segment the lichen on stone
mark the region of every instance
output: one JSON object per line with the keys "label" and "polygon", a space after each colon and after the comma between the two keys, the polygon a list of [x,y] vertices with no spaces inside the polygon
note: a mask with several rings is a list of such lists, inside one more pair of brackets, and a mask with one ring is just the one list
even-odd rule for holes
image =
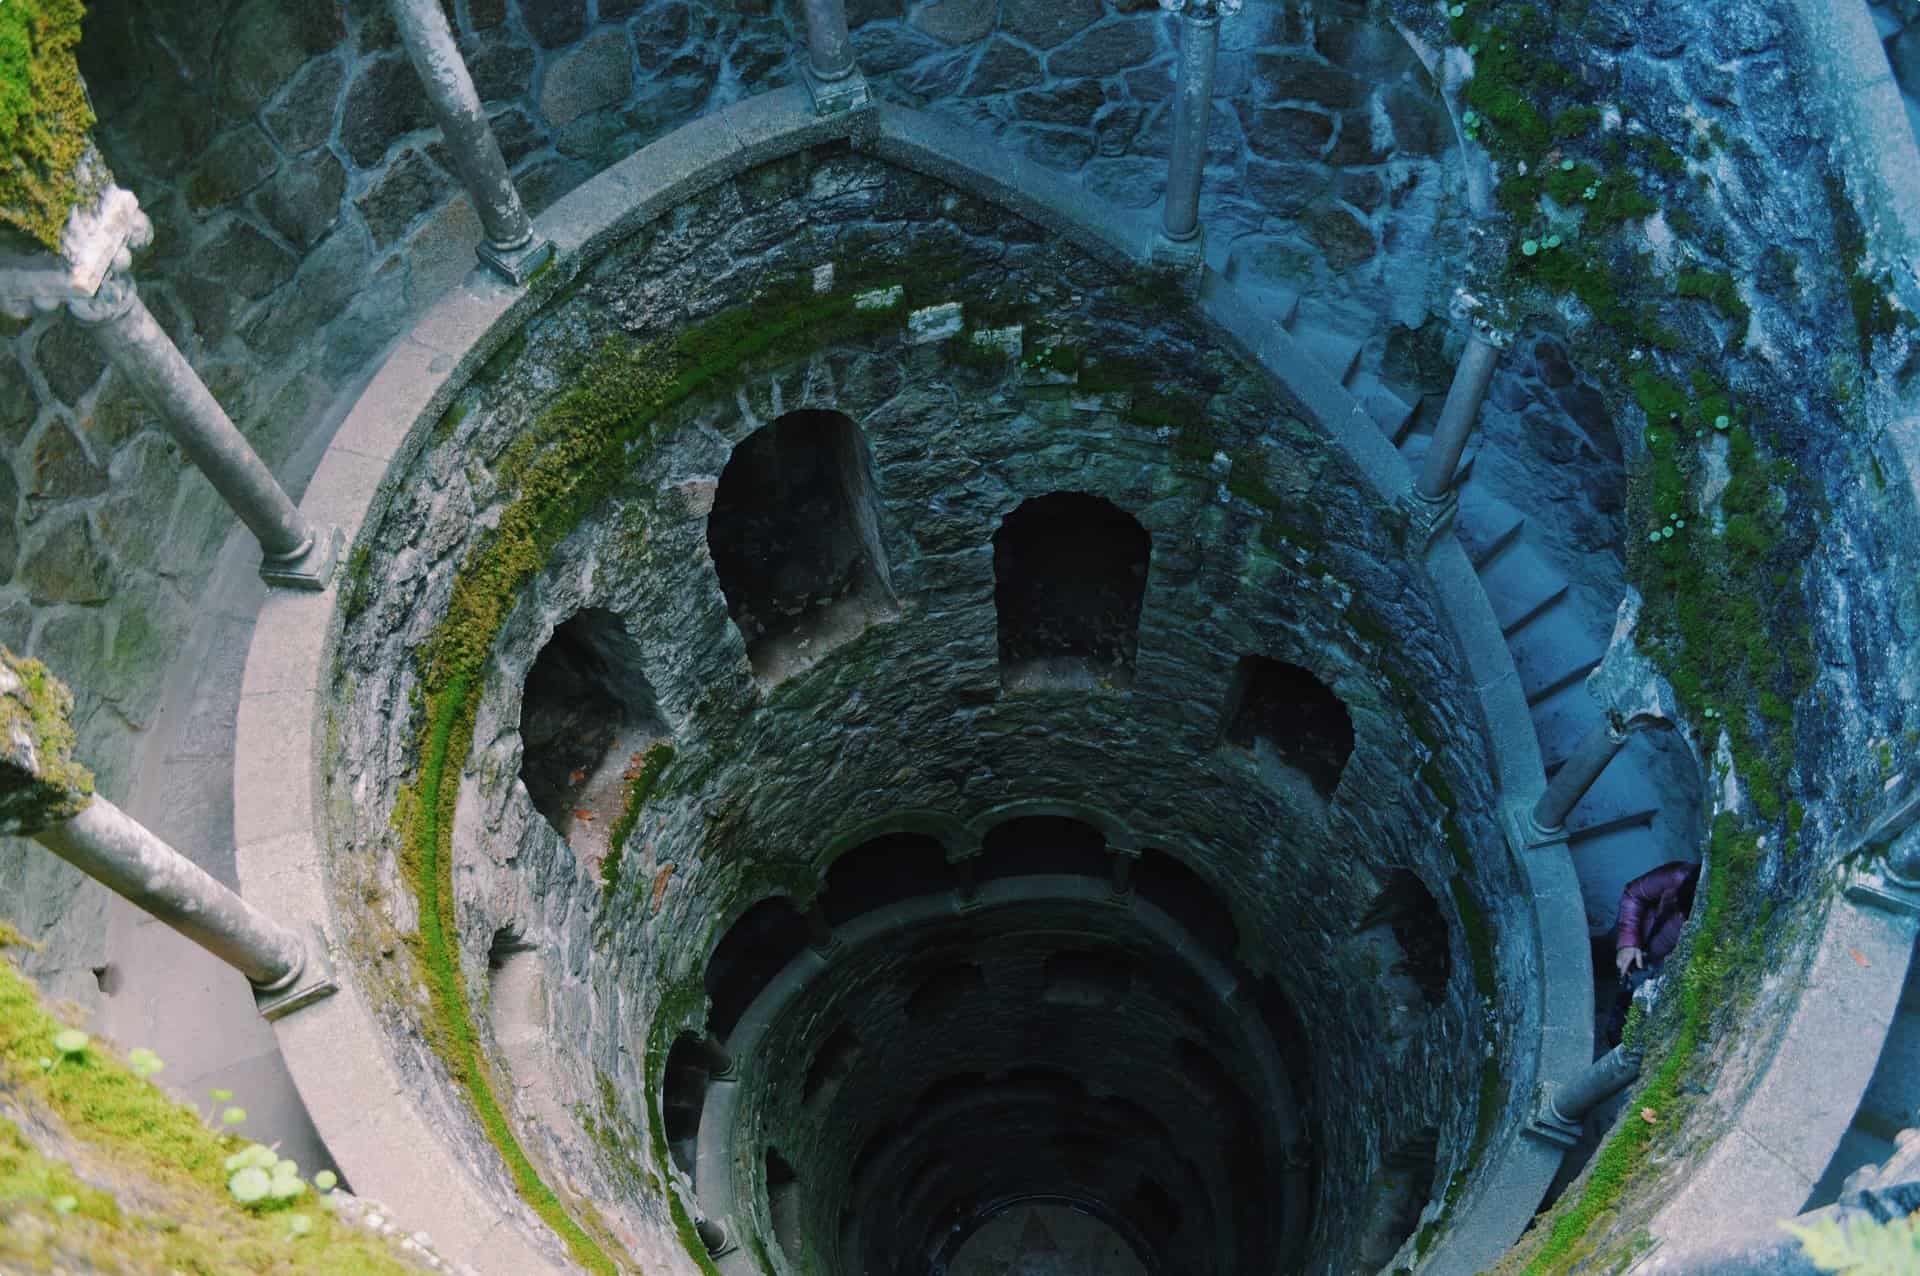
{"label": "lichen on stone", "polygon": [[86,196],[78,172],[95,118],[73,53],[81,38],[82,0],[13,0],[0,6],[0,157],[0,222],[24,232],[43,247],[57,252],[70,210]]}
{"label": "lichen on stone", "polygon": [[40,661],[21,658],[0,646],[0,833],[29,835],[73,817],[91,800],[95,785],[90,770],[73,760],[72,694]]}

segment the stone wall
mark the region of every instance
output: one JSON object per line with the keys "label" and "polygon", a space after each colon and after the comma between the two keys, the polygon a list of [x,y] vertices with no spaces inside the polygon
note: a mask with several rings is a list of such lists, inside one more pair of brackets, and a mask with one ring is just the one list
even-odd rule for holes
{"label": "stone wall", "polygon": [[[969,351],[961,336],[916,343],[894,322],[857,342],[829,341],[809,357],[724,378],[674,412],[671,428],[559,550],[506,620],[489,666],[454,835],[460,938],[474,1005],[481,1004],[488,949],[505,932],[548,953],[552,1036],[584,1046],[552,1064],[561,1107],[598,1104],[603,1074],[619,1105],[601,1116],[639,1132],[652,1121],[637,1024],[672,1039],[689,1007],[660,1001],[698,973],[724,927],[767,893],[810,893],[824,854],[862,821],[920,809],[971,819],[1015,799],[1079,800],[1095,775],[1115,818],[1192,865],[1234,909],[1244,961],[1294,994],[1312,1044],[1325,1188],[1317,1233],[1332,1264],[1356,1190],[1387,1149],[1386,1129],[1439,1127],[1446,1173],[1467,1168],[1484,1050],[1513,1086],[1494,1090],[1503,1116],[1529,1093],[1529,924],[1496,829],[1476,710],[1386,517],[1292,408],[1178,314],[1140,311],[1123,281],[998,209],[860,157],[830,150],[753,171],[640,230],[524,329],[458,399],[371,530],[339,650],[333,786],[342,882],[370,979],[406,1002],[408,977],[379,956],[414,920],[392,857],[395,788],[418,764],[415,650],[443,613],[465,552],[504,506],[498,460],[609,337],[671,337],[776,281],[826,265],[908,291],[909,306],[960,300],[974,325],[1021,327],[1022,361]],[[898,611],[778,684],[756,680],[711,569],[704,520],[732,444],[795,406],[835,406],[858,421],[873,452],[878,528]],[[622,615],[676,754],[605,892],[525,798],[518,728],[521,682],[555,627],[584,606]],[[1026,497],[1057,489],[1097,492],[1134,514],[1154,537],[1133,687],[1001,691],[990,544],[999,519]],[[1346,701],[1358,740],[1340,788],[1325,802],[1298,773],[1217,742],[1236,661],[1253,650],[1311,669]],[[1443,1004],[1414,1015],[1383,985],[1373,942],[1351,936],[1391,867],[1414,867],[1439,899],[1478,901],[1471,916],[1449,907],[1454,964]],[[580,1134],[556,1127],[524,1133],[598,1201],[619,1201]],[[628,1210],[637,1239],[662,1225],[658,1198]],[[437,1065],[403,1037],[402,1066],[427,1078]],[[1495,950],[1475,975],[1481,907]],[[1480,977],[1501,997],[1497,1022],[1482,1003]],[[1457,821],[1462,855],[1456,861],[1442,821]],[[1408,763],[1451,741],[1420,776]]]}
{"label": "stone wall", "polygon": [[[157,240],[135,268],[144,298],[248,437],[298,494],[303,446],[329,432],[381,353],[422,308],[470,269],[479,223],[452,173],[382,0],[98,2],[90,6],[79,58],[100,118],[96,138],[113,171],[153,218]],[[219,547],[235,522],[73,320],[61,315],[0,327],[0,515],[0,614],[0,642],[45,659],[78,689],[82,750],[110,793],[120,793]],[[1253,6],[1226,25],[1205,208],[1214,260],[1283,290],[1323,295],[1353,334],[1371,333],[1375,311],[1418,325],[1435,272],[1427,247],[1441,200],[1444,117],[1397,37],[1344,0]],[[535,212],[601,168],[690,118],[791,79],[797,13],[753,0],[461,0],[447,8],[522,194]],[[1174,21],[1134,1],[943,0],[904,9],[885,1],[852,5],[856,50],[881,95],[965,118],[1053,166],[1078,171],[1088,192],[1138,210],[1158,199],[1167,131]],[[32,964],[70,995],[88,995],[86,980],[63,977],[100,961],[98,946],[76,947],[95,925],[43,926],[65,909],[99,910],[70,872],[0,843],[0,881],[19,885],[27,930],[56,942]]]}

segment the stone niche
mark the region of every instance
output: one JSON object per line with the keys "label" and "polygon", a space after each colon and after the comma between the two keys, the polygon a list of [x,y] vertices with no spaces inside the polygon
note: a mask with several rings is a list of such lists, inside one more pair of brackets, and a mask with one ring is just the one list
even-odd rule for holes
{"label": "stone niche", "polygon": [[[1201,328],[1043,230],[943,184],[831,147],[741,174],[638,229],[554,297],[480,370],[439,428],[429,428],[366,534],[365,566],[336,648],[335,880],[360,953],[417,924],[392,813],[421,783],[420,646],[456,605],[492,529],[528,495],[531,449],[579,444],[559,429],[583,394],[662,405],[606,470],[606,488],[508,594],[487,645],[453,817],[453,911],[468,1002],[483,1006],[490,946],[503,931],[538,953],[551,1056],[539,1106],[509,1104],[519,1139],[543,1174],[587,1200],[648,1270],[692,1271],[683,1241],[698,1206],[696,1118],[709,1066],[687,1042],[727,1034],[778,967],[808,942],[802,917],[817,900],[826,925],[983,875],[1087,875],[1133,855],[1136,891],[1245,977],[1300,1108],[1298,1143],[1183,1150],[1163,1173],[1122,1175],[1100,1189],[1165,1235],[1259,1235],[1224,1183],[1236,1157],[1299,1155],[1311,1169],[1311,1234],[1294,1238],[1315,1271],[1347,1265],[1383,1130],[1434,1130],[1431,1198],[1379,1206],[1393,1220],[1426,1217],[1530,1092],[1531,932],[1495,825],[1477,704],[1391,520],[1303,414]],[[783,1019],[739,1069],[742,1206],[771,1248],[830,1248],[860,1234],[835,1213],[884,1108],[914,1103],[939,1074],[874,1091],[874,1061],[903,1023],[986,1012],[1005,977],[964,934],[867,1017]],[[1064,493],[1115,569],[1097,599],[1034,595],[1025,603],[1100,612],[1100,640],[1058,650],[1073,675],[1008,684],[1002,543],[1022,510]],[[1032,950],[1033,1002],[1063,1015],[1099,1015],[1186,987],[1137,936],[1092,928],[1079,940]],[[1417,1019],[1382,981],[1367,912],[1397,871],[1422,882],[1451,959],[1424,971]],[[595,767],[532,757],[541,731],[620,765],[622,834],[595,859],[540,809],[540,789]],[[1210,1042],[1234,1024],[1202,1008],[1153,1057],[1227,1125],[1201,1074],[1238,1066]],[[782,623],[798,656],[809,617],[855,601],[862,618],[771,676],[754,652]],[[1098,1130],[1172,1122],[1173,1113],[1112,1113],[1086,1078],[1066,1077]],[[513,1188],[473,1122],[452,1125],[504,1201]],[[928,342],[907,313],[956,301],[962,332]],[[830,457],[789,465],[787,430],[825,427]],[[1254,659],[1298,672],[1278,692],[1235,690]],[[413,1072],[441,1074],[421,1036],[396,1030],[393,1046]],[[376,956],[364,973],[405,1009],[410,980]],[[723,945],[747,916],[767,921],[767,944]],[[1231,1246],[1208,1257],[1221,1276],[1255,1270]],[[775,601],[744,618],[731,577]],[[796,575],[766,546],[808,547]],[[1019,355],[971,338],[1013,329]],[[780,520],[802,516],[818,537],[793,539]],[[1046,823],[1077,809],[1097,833]],[[1094,967],[1127,952],[1122,982]]]}

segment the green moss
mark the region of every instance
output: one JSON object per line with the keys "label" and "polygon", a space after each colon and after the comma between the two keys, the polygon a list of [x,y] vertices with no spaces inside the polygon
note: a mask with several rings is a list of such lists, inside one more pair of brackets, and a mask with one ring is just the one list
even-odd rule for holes
{"label": "green moss", "polygon": [[1491,1004],[1497,996],[1497,983],[1492,933],[1484,914],[1473,895],[1466,876],[1461,872],[1450,879],[1449,886],[1467,941],[1475,987],[1479,994]]}
{"label": "green moss", "polygon": [[1684,298],[1698,298],[1710,301],[1724,316],[1734,320],[1743,331],[1751,315],[1751,308],[1740,296],[1738,287],[1731,273],[1697,269],[1683,271],[1674,278],[1676,296]]}
{"label": "green moss", "polygon": [[93,194],[79,186],[75,170],[89,143],[88,132],[94,121],[73,53],[81,37],[82,5],[79,0],[13,0],[0,6],[0,158],[0,221],[18,228],[47,249],[57,251],[70,209]]}
{"label": "green moss", "polygon": [[[1748,897],[1760,859],[1757,836],[1742,829],[1730,813],[1717,817],[1710,840],[1704,902],[1699,901],[1689,959],[1678,969],[1673,1028],[1659,1057],[1648,1061],[1634,1106],[1655,1112],[1656,1121],[1623,1120],[1594,1157],[1584,1191],[1552,1216],[1546,1238],[1525,1269],[1529,1276],[1558,1276],[1572,1270],[1593,1251],[1586,1232],[1597,1220],[1615,1208],[1635,1181],[1648,1170],[1648,1156],[1663,1126],[1674,1124],[1683,1081],[1694,1066],[1696,1052],[1710,1036],[1712,1011],[1726,1002],[1740,964],[1732,958],[1740,945],[1738,920],[1741,901]],[[1758,942],[1759,927],[1745,928]]]}
{"label": "green moss", "polygon": [[435,424],[430,437],[430,442],[435,445],[439,444],[450,438],[467,416],[469,412],[469,404],[464,400],[456,400],[446,410]]}
{"label": "green moss", "polygon": [[[645,1059],[646,1094],[657,1096],[663,1093],[665,1065],[673,1041],[681,1032],[694,1026],[704,1015],[706,996],[703,982],[698,976],[671,983],[664,989],[649,1026]],[[720,1276],[677,1192],[669,1185],[664,1192],[675,1229],[685,1249],[707,1276]],[[655,1112],[651,1121],[651,1151],[660,1182],[670,1185],[675,1177],[663,1119]]]}
{"label": "green moss", "polygon": [[601,880],[603,887],[610,892],[618,885],[620,867],[626,845],[638,822],[642,810],[658,789],[661,777],[674,757],[674,750],[669,743],[662,741],[653,744],[645,751],[638,771],[629,782],[623,809],[609,831],[609,851],[601,866]]}
{"label": "green moss", "polygon": [[95,780],[88,769],[74,760],[73,696],[67,687],[39,660],[18,657],[0,646],[0,663],[18,683],[13,691],[0,696],[0,740],[23,736],[32,742],[32,771],[0,757],[0,812],[10,826],[32,832],[73,817],[91,800]]}
{"label": "green moss", "polygon": [[[457,576],[444,618],[420,649],[422,729],[417,780],[401,789],[394,811],[404,877],[419,904],[420,926],[411,943],[430,994],[425,1033],[508,1168],[524,1200],[562,1237],[577,1262],[595,1272],[613,1271],[618,1245],[588,1202],[563,1203],[528,1159],[500,1108],[476,1034],[460,965],[451,876],[451,829],[461,767],[472,746],[474,695],[502,623],[520,592],[556,546],[652,446],[661,417],[723,376],[731,380],[763,365],[793,358],[827,341],[898,324],[893,313],[855,308],[852,288],[815,296],[803,278],[776,283],[756,303],[722,313],[656,346],[609,340],[578,370],[564,391],[503,454],[495,472],[502,491],[515,494],[493,528],[482,535]],[[525,346],[518,334],[488,364],[495,375]],[[665,758],[647,780],[650,793],[659,793]]]}
{"label": "green moss", "polygon": [[[227,1193],[225,1161],[244,1141],[212,1130],[194,1113],[133,1072],[98,1043],[46,1070],[39,1060],[57,1055],[52,1038],[65,1026],[42,1005],[31,985],[6,960],[0,960],[0,1091],[49,1114],[85,1147],[85,1164],[101,1168],[82,1173],[39,1150],[12,1120],[0,1119],[0,1207],[17,1219],[30,1215],[46,1225],[47,1246],[24,1249],[33,1233],[19,1227],[0,1227],[0,1270],[45,1270],[50,1257],[69,1270],[108,1271],[254,1272],[354,1276],[415,1271],[378,1240],[318,1209],[302,1209],[313,1229],[298,1241],[288,1237],[284,1203],[266,1210],[241,1208]],[[130,1187],[125,1204],[87,1182],[101,1172]],[[73,1196],[72,1210],[55,1209],[55,1197]]]}
{"label": "green moss", "polygon": [[369,576],[372,549],[363,542],[350,553],[344,567],[340,589],[343,620],[349,623],[362,613],[371,600]]}

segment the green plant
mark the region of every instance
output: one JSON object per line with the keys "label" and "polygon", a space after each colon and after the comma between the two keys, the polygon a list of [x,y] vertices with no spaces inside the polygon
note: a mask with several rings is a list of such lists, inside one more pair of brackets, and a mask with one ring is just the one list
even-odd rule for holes
{"label": "green plant", "polygon": [[0,158],[0,220],[25,232],[45,248],[57,251],[70,209],[93,193],[82,189],[75,171],[89,143],[88,132],[94,121],[73,53],[81,38],[81,0],[12,0],[0,7]]}
{"label": "green plant", "polygon": [[1808,1260],[1822,1271],[1849,1276],[1905,1276],[1920,1269],[1920,1211],[1907,1216],[1881,1222],[1868,1217],[1853,1217],[1843,1223],[1831,1217],[1820,1218],[1808,1226],[1784,1221],[1780,1225],[1798,1239]]}

